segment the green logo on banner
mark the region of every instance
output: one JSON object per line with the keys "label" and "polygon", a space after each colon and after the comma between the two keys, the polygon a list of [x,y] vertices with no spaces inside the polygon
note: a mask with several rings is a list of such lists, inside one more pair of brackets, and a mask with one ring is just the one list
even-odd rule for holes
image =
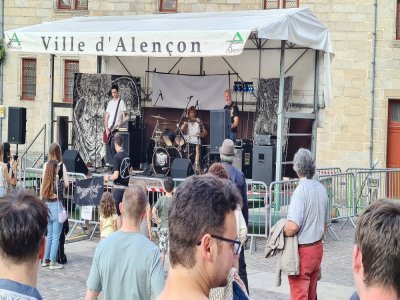
{"label": "green logo on banner", "polygon": [[18,46],[21,46],[21,44],[16,33],[14,31],[14,33],[11,38],[10,41],[10,45],[13,41],[14,42],[18,43]]}
{"label": "green logo on banner", "polygon": [[239,54],[241,53],[244,42],[244,41],[240,33],[238,31],[234,36],[232,40],[228,40],[229,45],[226,51],[227,54]]}
{"label": "green logo on banner", "polygon": [[231,43],[231,45],[234,44],[243,44],[243,39],[239,32],[237,32],[232,40],[226,41],[229,42]]}

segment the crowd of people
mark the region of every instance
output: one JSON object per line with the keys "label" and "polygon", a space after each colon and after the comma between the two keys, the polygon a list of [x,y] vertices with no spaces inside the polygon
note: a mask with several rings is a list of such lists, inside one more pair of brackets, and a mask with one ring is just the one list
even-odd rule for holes
{"label": "crowd of people", "polygon": [[[251,292],[247,276],[244,247],[246,241],[249,215],[246,183],[242,172],[232,165],[234,154],[234,142],[226,138],[220,148],[220,163],[211,164],[207,174],[190,176],[175,189],[172,178],[164,179],[165,195],[158,198],[152,209],[143,186],[138,185],[128,186],[120,168],[126,158],[119,135],[113,137],[116,152],[113,173],[103,179],[117,182],[114,193],[103,192],[99,207],[100,241],[95,251],[87,283],[86,299],[97,299],[101,293],[104,299],[208,299],[250,299]],[[39,197],[22,190],[3,194],[0,200],[0,299],[42,299],[36,287],[39,267],[59,270],[67,260],[64,252],[65,222],[60,220],[60,213],[65,205],[62,190],[70,183],[58,144],[51,144],[47,162],[43,167],[43,178]],[[315,162],[310,150],[300,149],[293,158],[294,169],[301,180],[292,196],[286,218],[274,226],[267,243],[268,255],[281,255],[279,269],[288,271],[291,299],[317,299],[317,282],[321,275],[321,264],[323,257],[322,241],[328,222],[328,195],[323,185],[314,179]],[[400,202],[388,199],[381,199],[371,204],[357,219],[353,257],[353,271],[356,290],[350,299],[400,299]],[[1,164],[1,171],[4,181],[13,177],[6,164]],[[157,225],[158,246],[152,241],[151,220]],[[167,279],[164,274],[164,265],[167,254],[170,262]],[[0,156],[4,154],[4,147],[0,147]],[[283,241],[284,247],[277,246]],[[9,167],[13,170],[13,160]]]}

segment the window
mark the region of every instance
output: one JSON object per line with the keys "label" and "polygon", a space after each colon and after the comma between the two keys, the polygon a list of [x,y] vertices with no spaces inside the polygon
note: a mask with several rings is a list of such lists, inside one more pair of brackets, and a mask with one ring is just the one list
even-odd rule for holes
{"label": "window", "polygon": [[160,0],[160,12],[177,12],[177,7],[178,3],[176,2],[179,0]]}
{"label": "window", "polygon": [[79,72],[79,61],[71,60],[65,60],[64,71],[64,96],[63,101],[66,102],[72,102],[73,98],[74,77],[74,74]]}
{"label": "window", "polygon": [[21,100],[34,100],[34,98],[36,94],[36,67],[37,63],[36,59],[31,59],[25,58],[23,59],[22,60],[22,89]]}
{"label": "window", "polygon": [[278,9],[279,7],[280,1],[278,0],[264,0],[264,9]]}
{"label": "window", "polygon": [[283,8],[298,8],[299,6],[299,0],[283,0]]}
{"label": "window", "polygon": [[88,0],[57,0],[57,7],[58,9],[75,10],[87,10],[88,8]]}
{"label": "window", "polygon": [[397,0],[396,18],[396,39],[399,40],[400,40],[400,0]]}
{"label": "window", "polygon": [[264,0],[264,9],[270,9],[289,8],[295,8],[299,7],[299,0]]}

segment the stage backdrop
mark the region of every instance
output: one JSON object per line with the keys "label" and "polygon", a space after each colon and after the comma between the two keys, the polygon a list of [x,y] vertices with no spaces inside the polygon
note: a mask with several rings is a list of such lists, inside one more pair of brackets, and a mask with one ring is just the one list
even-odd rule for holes
{"label": "stage backdrop", "polygon": [[[190,96],[193,96],[188,106],[195,105],[198,99],[198,106],[200,110],[222,109],[225,105],[224,98],[224,91],[229,88],[229,75],[212,75],[200,76],[154,73],[152,100],[152,105],[156,107],[185,108],[189,101]],[[161,91],[162,96],[159,97]]]}
{"label": "stage backdrop", "polygon": [[92,74],[76,73],[74,80],[74,91],[73,95],[74,99],[73,108],[73,133],[72,138],[74,149],[79,151],[85,163],[90,163],[99,167],[101,164],[101,158],[105,156],[105,148],[102,142],[102,136],[104,128],[104,117],[107,104],[111,98],[110,94],[111,86],[115,84],[119,86],[119,94],[122,100],[124,100],[127,108],[127,114],[132,118],[140,114],[140,101],[141,93],[140,78],[127,76],[103,74]]}

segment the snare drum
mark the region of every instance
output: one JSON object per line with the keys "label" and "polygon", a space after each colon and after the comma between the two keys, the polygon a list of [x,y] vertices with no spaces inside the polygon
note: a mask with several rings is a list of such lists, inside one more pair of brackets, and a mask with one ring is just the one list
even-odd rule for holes
{"label": "snare drum", "polygon": [[166,145],[167,146],[169,147],[172,146],[175,138],[175,132],[168,128],[163,129],[162,138]]}
{"label": "snare drum", "polygon": [[176,158],[182,158],[180,151],[176,148],[175,147],[171,147],[167,148],[158,147],[154,150],[152,162],[154,170],[156,174],[159,174],[168,175],[169,172],[172,165],[173,160]]}

